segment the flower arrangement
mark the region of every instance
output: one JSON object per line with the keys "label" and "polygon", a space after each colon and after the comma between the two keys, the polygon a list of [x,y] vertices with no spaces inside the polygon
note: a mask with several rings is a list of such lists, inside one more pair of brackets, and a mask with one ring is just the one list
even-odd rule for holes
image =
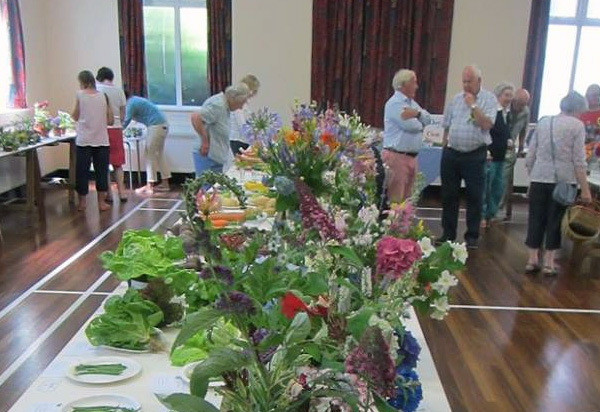
{"label": "flower arrangement", "polygon": [[185,316],[170,355],[174,365],[200,360],[192,375],[189,394],[174,394],[158,397],[167,408],[176,411],[218,411],[205,399],[210,379],[220,378],[225,385],[215,389],[223,398],[222,410],[233,412],[252,411],[414,411],[422,397],[422,388],[415,370],[421,348],[404,324],[411,307],[435,319],[444,319],[449,308],[448,293],[458,282],[455,274],[463,269],[467,256],[465,245],[446,242],[436,248],[409,200],[382,214],[371,189],[375,173],[369,146],[376,137],[356,116],[343,115],[331,109],[319,113],[314,106],[296,105],[292,129],[283,129],[277,116],[264,109],[254,114],[246,126],[248,136],[267,167],[266,181],[273,187],[281,206],[290,212],[269,231],[233,228],[214,231],[205,218],[218,209],[222,190],[230,190],[244,208],[246,196],[235,180],[210,171],[184,184],[184,224],[172,232],[180,237],[185,260],[173,263],[197,272],[194,280],[186,276],[185,288],[176,289],[185,301]]}
{"label": "flower arrangement", "polygon": [[142,136],[144,132],[144,130],[142,127],[134,125],[135,124],[130,124],[123,132],[123,136],[126,138],[138,138]]}
{"label": "flower arrangement", "polygon": [[47,136],[52,129],[52,118],[49,113],[47,109],[48,105],[49,105],[48,101],[44,101],[40,102],[36,102],[34,105],[34,122],[33,129],[42,136]]}
{"label": "flower arrangement", "polygon": [[51,123],[53,130],[55,136],[62,136],[68,129],[72,129],[74,123],[72,118],[70,114],[63,111],[58,111],[57,116],[51,119]]}

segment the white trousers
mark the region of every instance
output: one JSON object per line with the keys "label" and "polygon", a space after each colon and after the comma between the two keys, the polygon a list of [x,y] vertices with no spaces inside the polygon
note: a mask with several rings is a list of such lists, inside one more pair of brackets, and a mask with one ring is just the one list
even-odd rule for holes
{"label": "white trousers", "polygon": [[171,172],[169,167],[163,156],[165,142],[168,132],[168,127],[166,123],[162,125],[149,126],[147,129],[147,134],[145,152],[146,164],[147,182],[154,183],[158,181],[157,173],[160,169],[162,180],[171,178]]}

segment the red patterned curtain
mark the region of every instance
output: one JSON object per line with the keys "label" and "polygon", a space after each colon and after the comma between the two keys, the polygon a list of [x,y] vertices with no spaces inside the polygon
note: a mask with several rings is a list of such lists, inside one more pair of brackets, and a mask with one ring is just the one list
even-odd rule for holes
{"label": "red patterned curtain", "polygon": [[537,120],[538,116],[543,76],[546,46],[549,22],[550,6],[551,0],[532,0],[530,20],[523,79],[523,87],[530,91],[532,97],[530,105],[531,117],[532,121]]}
{"label": "red patterned curtain", "polygon": [[119,34],[121,57],[121,70],[123,82],[123,88],[133,95],[147,97],[147,86],[145,68],[145,47],[144,34],[143,11],[143,0],[118,0],[119,22]]}
{"label": "red patterned curtain", "polygon": [[3,24],[5,24],[7,28],[6,32],[9,36],[9,40],[11,56],[11,80],[8,103],[9,107],[16,108],[27,108],[26,95],[26,84],[25,61],[24,42],[18,0],[1,0],[1,11]]}
{"label": "red patterned curtain", "polygon": [[313,0],[312,99],[321,103],[338,104],[341,109],[348,112],[356,110],[366,123],[379,127],[383,126],[383,106],[392,93],[391,83],[394,73],[401,68],[409,68],[416,71],[420,85],[417,98],[422,106],[434,113],[443,113],[447,78],[454,0],[347,0],[341,1]]}
{"label": "red patterned curtain", "polygon": [[208,27],[208,41],[209,45],[208,58],[208,81],[210,86],[211,94],[215,94],[224,90],[227,86],[231,84],[232,72],[232,4],[231,0],[207,0]]}

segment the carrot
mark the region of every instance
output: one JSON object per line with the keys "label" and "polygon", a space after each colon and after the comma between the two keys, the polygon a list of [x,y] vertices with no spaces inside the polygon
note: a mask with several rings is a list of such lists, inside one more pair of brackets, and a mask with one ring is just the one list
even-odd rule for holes
{"label": "carrot", "polygon": [[237,222],[241,221],[245,219],[245,213],[243,212],[221,213],[216,212],[218,213],[213,213],[209,215],[209,219],[214,222],[216,220],[220,220]]}
{"label": "carrot", "polygon": [[211,224],[213,228],[218,229],[227,226],[228,222],[229,221],[223,220],[212,220],[211,218]]}

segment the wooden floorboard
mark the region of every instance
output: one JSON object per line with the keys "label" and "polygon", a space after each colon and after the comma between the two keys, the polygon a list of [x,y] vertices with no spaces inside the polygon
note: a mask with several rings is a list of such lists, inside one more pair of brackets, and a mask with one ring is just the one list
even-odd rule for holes
{"label": "wooden floorboard", "polygon": [[[64,322],[38,350],[0,387],[0,412],[7,412],[10,408],[19,398],[22,394],[37,378],[88,319],[98,308],[106,297],[104,296],[90,296],[83,303],[69,318],[69,322]],[[43,401],[43,392],[53,390],[51,384],[42,387],[36,389],[40,392],[40,400]]]}
{"label": "wooden floorboard", "polygon": [[[420,317],[421,324],[450,404],[454,412],[599,412],[600,405],[600,314],[551,312],[551,310],[600,310],[600,268],[584,277],[573,273],[568,261],[568,246],[561,257],[562,273],[556,278],[524,274],[527,252],[524,245],[527,217],[526,204],[517,203],[512,222],[498,225],[482,233],[479,249],[471,253],[466,270],[459,275],[460,284],[452,291],[451,304],[461,306],[452,310],[443,322]],[[38,225],[32,216],[19,212],[1,212],[0,218],[5,242],[0,244],[0,312],[21,296],[27,297],[0,321],[0,375],[81,295],[72,293],[87,291],[105,273],[97,257],[103,250],[114,249],[125,229],[152,226],[174,206],[179,194],[175,192],[165,195],[165,199],[145,199],[133,195],[128,203],[115,205],[110,212],[100,214],[91,206],[86,213],[78,213],[68,204],[65,192],[55,190],[47,193],[47,225]],[[0,388],[0,412],[7,411],[101,303],[105,296],[92,294],[33,353]],[[29,288],[91,242],[129,212],[142,203],[142,207],[87,252],[41,287],[42,291],[29,295]],[[436,196],[429,196],[422,201],[418,213],[434,235],[441,235],[441,210]],[[110,277],[88,292],[111,292],[120,282]],[[172,213],[158,229],[163,231],[179,218],[179,213]],[[465,212],[460,211],[459,234],[465,231]],[[54,294],[58,291],[72,292],[64,294]]]}

